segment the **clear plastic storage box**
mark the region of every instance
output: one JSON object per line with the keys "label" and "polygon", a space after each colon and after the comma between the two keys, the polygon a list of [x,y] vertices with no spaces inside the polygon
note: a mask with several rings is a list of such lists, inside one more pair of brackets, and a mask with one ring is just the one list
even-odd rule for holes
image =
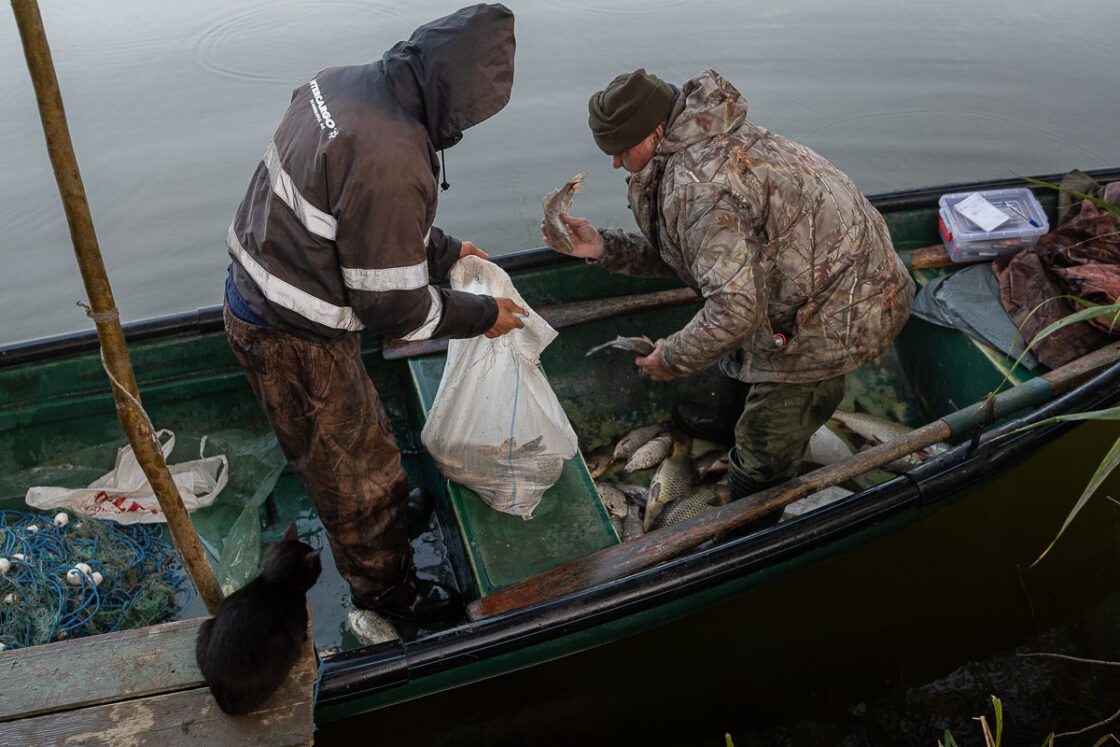
{"label": "clear plastic storage box", "polygon": [[[1040,236],[1049,230],[1048,220],[1041,205],[1028,188],[1010,188],[946,194],[939,199],[940,212],[939,229],[951,259],[955,262],[972,262],[983,261],[1034,246]],[[990,205],[1008,217],[1007,221],[993,230],[985,231],[957,210],[955,206],[979,193]]]}

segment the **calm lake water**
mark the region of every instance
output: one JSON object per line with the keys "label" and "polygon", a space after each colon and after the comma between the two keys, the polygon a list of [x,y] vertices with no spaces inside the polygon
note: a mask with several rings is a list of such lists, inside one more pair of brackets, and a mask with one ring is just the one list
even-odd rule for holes
{"label": "calm lake water", "polygon": [[[594,146],[586,126],[586,98],[617,74],[640,66],[678,83],[710,66],[725,74],[749,98],[751,119],[817,149],[847,172],[869,194],[920,186],[1120,165],[1120,102],[1115,83],[1120,10],[1114,0],[1084,0],[1069,8],[1041,0],[937,3],[703,0],[540,0],[509,3],[517,18],[517,67],[511,104],[448,152],[449,191],[442,197],[436,221],[446,230],[497,255],[539,246],[540,196],[582,170],[589,174],[574,211],[601,225],[633,226],[624,198],[623,177]],[[361,1],[158,2],[50,0],[42,12],[93,217],[122,319],[132,321],[218,304],[227,262],[223,237],[245,186],[295,88],[323,67],[369,62],[421,24],[457,9],[458,3]],[[0,149],[0,256],[11,271],[0,275],[0,344],[93,327],[74,302],[85,298],[41,131],[35,102],[12,12],[0,12]]]}
{"label": "calm lake water", "polygon": [[[820,151],[871,194],[916,187],[1120,165],[1120,100],[1116,88],[1120,7],[1115,0],[1084,0],[1069,7],[1042,0],[944,0],[939,3],[704,0],[541,0],[508,3],[517,16],[517,70],[511,103],[446,154],[451,190],[441,197],[437,224],[497,255],[539,246],[540,197],[581,170],[589,173],[573,212],[601,225],[633,226],[625,201],[624,178],[594,146],[586,126],[586,98],[617,74],[642,66],[676,84],[711,66],[729,78],[749,98],[751,119]],[[1039,468],[1030,487],[995,485],[985,498],[934,518],[958,527],[1002,521],[1024,536],[1014,559],[987,556],[965,536],[946,548],[943,529],[924,523],[857,560],[839,559],[808,573],[799,593],[762,590],[745,603],[713,609],[696,620],[707,643],[688,649],[728,660],[720,682],[689,682],[690,664],[669,655],[676,643],[665,630],[497,681],[461,702],[441,696],[371,717],[355,729],[384,743],[468,743],[467,732],[481,729],[490,744],[545,744],[578,725],[582,744],[629,744],[626,734],[655,734],[659,718],[688,725],[680,743],[722,744],[723,729],[742,734],[779,708],[808,717],[871,688],[915,684],[1016,642],[1094,601],[1104,588],[1120,586],[1114,564],[1120,535],[1103,496],[1037,581],[1018,572],[1050,538],[1106,447],[1066,454],[1064,475]],[[126,322],[219,304],[227,266],[224,232],[294,88],[325,67],[369,62],[421,24],[457,9],[459,3],[271,0],[168,2],[51,0],[42,9],[82,175],[119,309]],[[75,302],[85,300],[12,13],[0,11],[0,258],[11,271],[0,274],[0,344],[93,328]],[[744,659],[724,643],[755,636],[785,637],[767,661]],[[640,672],[655,665],[682,684],[678,693],[645,693]],[[352,744],[353,734],[338,726],[321,734],[323,744]],[[917,640],[936,642],[930,651],[914,651]],[[1116,436],[1098,427],[1097,446]]]}

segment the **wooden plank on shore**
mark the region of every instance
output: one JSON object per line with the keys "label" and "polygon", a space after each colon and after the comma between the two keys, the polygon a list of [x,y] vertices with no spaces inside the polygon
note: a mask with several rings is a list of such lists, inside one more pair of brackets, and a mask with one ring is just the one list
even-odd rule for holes
{"label": "wooden plank on shore", "polygon": [[19,745],[30,747],[65,744],[112,747],[119,745],[165,747],[218,747],[224,745],[309,745],[313,743],[313,697],[315,674],[314,667],[306,667],[306,658],[291,674],[287,683],[259,710],[242,716],[228,716],[222,712],[205,686],[187,690],[0,723],[0,745]]}
{"label": "wooden plank on shore", "polygon": [[0,684],[6,696],[0,699],[0,745],[38,746],[59,744],[200,747],[220,747],[226,745],[313,745],[315,684],[318,674],[309,608],[308,635],[296,664],[281,687],[254,713],[231,717],[220,710],[197,668],[193,654],[197,631],[205,617],[0,653]]}
{"label": "wooden plank on shore", "polygon": [[42,713],[83,707],[95,704],[200,686],[204,682],[195,662],[194,647],[198,628],[205,617],[0,652],[0,690],[6,694],[0,701],[0,721]]}

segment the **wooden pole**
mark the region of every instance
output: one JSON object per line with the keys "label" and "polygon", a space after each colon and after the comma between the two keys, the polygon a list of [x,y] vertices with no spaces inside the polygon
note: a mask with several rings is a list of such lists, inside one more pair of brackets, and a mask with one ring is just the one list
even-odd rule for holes
{"label": "wooden pole", "polygon": [[155,431],[139,400],[139,394],[117,310],[99,247],[71,140],[62,100],[37,0],[11,0],[35,91],[49,154],[62,199],[79,267],[92,309],[88,312],[96,324],[102,351],[102,360],[111,381],[118,417],[141,466],[154,491],[185,565],[208,610],[213,614],[222,597],[216,578],[164,459]]}
{"label": "wooden pole", "polygon": [[[555,304],[543,306],[535,311],[554,328],[561,328],[642,311],[703,301],[701,297],[691,288],[684,287],[645,293]],[[408,342],[389,338],[383,342],[383,357],[388,360],[412,357],[446,351],[449,340],[443,339]]]}
{"label": "wooden pole", "polygon": [[653,531],[629,542],[609,547],[539,574],[483,597],[468,605],[467,616],[475,621],[582,590],[631,574],[681,555],[694,547],[821,490],[945,439],[965,434],[987,415],[999,417],[1008,412],[1037,405],[1069,390],[1093,374],[1120,361],[1120,343],[1114,343],[1098,351],[996,395],[991,402],[982,401],[914,430],[899,438],[858,453],[841,462],[823,467],[776,486],[679,523]]}

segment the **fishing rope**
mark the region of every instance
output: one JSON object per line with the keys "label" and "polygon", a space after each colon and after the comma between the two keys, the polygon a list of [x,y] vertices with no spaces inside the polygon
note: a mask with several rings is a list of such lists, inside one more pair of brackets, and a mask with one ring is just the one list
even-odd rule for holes
{"label": "fishing rope", "polygon": [[163,539],[161,525],[125,525],[82,517],[71,519],[64,511],[53,516],[5,510],[0,511],[0,648],[16,648],[156,624],[173,618],[191,598],[193,592],[173,547]]}

